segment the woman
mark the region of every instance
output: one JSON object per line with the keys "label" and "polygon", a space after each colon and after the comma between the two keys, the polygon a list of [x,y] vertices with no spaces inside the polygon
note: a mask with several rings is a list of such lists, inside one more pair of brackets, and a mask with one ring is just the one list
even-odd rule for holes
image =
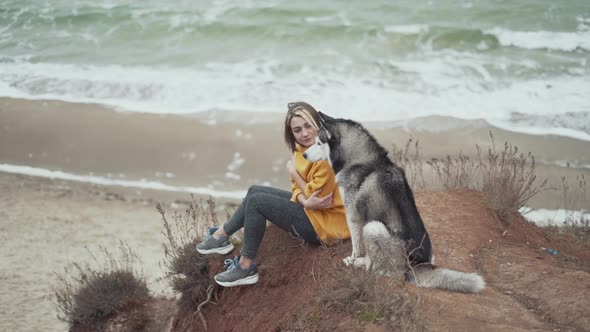
{"label": "woman", "polygon": [[243,227],[244,231],[243,244],[239,257],[226,261],[227,270],[216,275],[215,280],[218,284],[227,287],[254,284],[259,280],[255,261],[257,251],[265,232],[267,220],[288,232],[300,237],[308,243],[317,244],[321,242],[328,244],[350,237],[342,199],[335,180],[334,172],[327,161],[309,162],[303,156],[303,152],[315,143],[319,130],[320,118],[318,112],[309,104],[303,102],[289,103],[284,125],[284,136],[285,142],[293,154],[292,159],[287,162],[286,167],[292,183],[292,190],[288,191],[269,187],[257,186],[250,187],[246,196],[231,218],[220,228],[213,227],[209,229],[207,237],[197,245],[197,251],[202,254],[227,254],[234,248],[229,239],[231,235]]}

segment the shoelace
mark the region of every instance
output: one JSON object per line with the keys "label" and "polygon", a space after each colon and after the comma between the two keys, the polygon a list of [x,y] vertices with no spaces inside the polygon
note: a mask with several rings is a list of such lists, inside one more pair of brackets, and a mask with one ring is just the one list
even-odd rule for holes
{"label": "shoelace", "polygon": [[224,262],[224,268],[228,271],[229,271],[233,270],[236,266],[236,261],[238,261],[234,258],[235,259],[226,259]]}

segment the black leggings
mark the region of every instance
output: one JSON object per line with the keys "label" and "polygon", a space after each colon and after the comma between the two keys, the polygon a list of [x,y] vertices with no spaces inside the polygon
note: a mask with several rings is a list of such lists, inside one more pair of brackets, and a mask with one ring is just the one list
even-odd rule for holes
{"label": "black leggings", "polygon": [[300,237],[307,242],[315,244],[320,244],[315,231],[301,204],[291,201],[292,192],[287,191],[270,187],[260,186],[255,185],[250,187],[245,198],[233,215],[223,226],[225,232],[230,235],[234,233],[243,227],[244,231],[243,245],[241,251],[241,255],[254,259],[265,232],[266,226],[266,220],[268,220],[282,229],[296,236]]}

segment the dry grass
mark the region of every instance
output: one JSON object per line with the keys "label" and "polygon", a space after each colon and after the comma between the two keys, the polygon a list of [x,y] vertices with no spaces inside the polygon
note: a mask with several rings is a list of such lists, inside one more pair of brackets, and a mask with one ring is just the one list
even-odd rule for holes
{"label": "dry grass", "polygon": [[192,199],[184,213],[174,212],[169,220],[163,207],[158,202],[157,207],[163,221],[163,231],[166,241],[164,245],[165,258],[163,264],[166,270],[166,276],[173,290],[181,294],[178,304],[182,314],[195,310],[199,304],[206,300],[208,295],[208,289],[212,284],[209,275],[207,257],[198,253],[195,246],[203,239],[209,225],[218,225],[215,201],[211,198],[205,202],[201,201],[197,202],[191,195]]}
{"label": "dry grass", "polygon": [[577,244],[581,246],[586,248],[590,248],[590,218],[586,217],[580,219],[574,219],[566,221],[563,226],[559,227],[556,231],[560,233],[571,234],[574,238]]}
{"label": "dry grass", "polygon": [[587,202],[587,183],[583,174],[577,175],[573,185],[570,184],[570,180],[565,177],[565,176],[561,178],[561,186],[559,189],[562,193],[562,200],[561,205],[564,209],[572,211],[578,211],[582,214],[585,212],[584,207]]}
{"label": "dry grass", "polygon": [[482,158],[478,148],[478,154],[482,168],[482,175],[481,190],[488,203],[496,212],[503,222],[510,222],[512,214],[518,214],[519,209],[525,206],[528,200],[542,191],[548,189],[546,179],[537,184],[537,178],[535,174],[535,158],[529,153],[527,154],[519,153],[518,148],[506,142],[502,151],[496,152],[493,136],[490,134],[492,141],[492,145],[489,149],[486,157]]}
{"label": "dry grass", "polygon": [[413,188],[420,189],[425,189],[427,186],[424,176],[423,164],[420,154],[420,148],[418,139],[414,142],[410,137],[403,148],[399,148],[395,145],[393,146],[392,155],[392,160],[400,167],[404,169],[408,181],[412,186]]}
{"label": "dry grass", "polygon": [[352,318],[357,323],[347,323],[348,327],[356,326],[361,330],[366,328],[371,329],[372,324],[382,326],[385,330],[396,331],[421,331],[425,330],[423,313],[421,309],[422,301],[418,295],[409,293],[401,280],[396,280],[360,269],[352,268],[344,265],[341,260],[334,257],[341,257],[349,250],[345,246],[337,245],[323,248],[310,273],[318,288],[318,294],[315,300],[322,309],[316,312],[307,313],[300,317],[294,317],[287,325],[287,330],[330,330],[334,328],[333,321],[340,321],[346,317]]}
{"label": "dry grass", "polygon": [[573,185],[570,182],[566,177],[561,177],[561,182],[562,200],[561,205],[563,209],[570,211],[563,225],[559,227],[549,227],[550,230],[556,233],[567,234],[572,235],[577,244],[590,249],[590,215],[584,208],[587,201],[587,183],[583,174],[577,175]]}
{"label": "dry grass", "polygon": [[53,290],[58,311],[58,318],[68,324],[70,328],[84,328],[96,331],[102,331],[108,319],[113,315],[129,306],[143,305],[150,297],[145,278],[134,266],[140,261],[137,256],[125,243],[120,243],[120,257],[116,257],[105,248],[101,247],[98,256],[89,251],[94,264],[73,263],[65,268],[62,274],[57,273],[57,284]]}
{"label": "dry grass", "polygon": [[353,316],[360,322],[381,325],[390,331],[419,331],[424,330],[422,313],[420,309],[421,300],[417,295],[409,293],[404,287],[403,282],[379,276],[361,269],[352,269],[339,264],[334,272],[336,279],[336,284],[329,287],[322,287],[319,297],[323,307],[328,310],[345,313]]}
{"label": "dry grass", "polygon": [[404,282],[375,274],[361,269],[357,269],[345,266],[339,258],[350,251],[349,247],[338,245],[327,247],[323,245],[309,273],[314,282],[317,296],[313,298],[310,310],[298,310],[285,321],[277,330],[282,331],[325,331],[342,330],[349,331],[353,330],[366,331],[423,331],[427,328],[424,325],[425,319],[422,307],[424,301],[416,294],[410,293],[404,286]]}
{"label": "dry grass", "polygon": [[433,172],[436,183],[426,183],[424,179],[422,161],[419,154],[418,142],[411,148],[411,139],[406,145],[404,149],[394,149],[393,156],[394,162],[406,169],[407,180],[413,185],[418,184],[418,188],[436,188],[437,185],[446,190],[455,189],[469,189],[481,191],[490,207],[496,212],[502,221],[509,223],[514,215],[533,197],[547,188],[547,180],[538,181],[535,172],[535,159],[530,153],[526,154],[520,153],[518,148],[506,142],[502,151],[497,151],[493,136],[490,132],[491,145],[485,154],[477,144],[474,158],[460,152],[456,157],[448,155],[441,159],[434,158],[425,162]]}
{"label": "dry grass", "polygon": [[426,162],[434,171],[437,179],[442,187],[446,190],[466,188],[471,189],[476,189],[477,178],[480,172],[481,165],[466,155],[459,153],[459,155],[455,157],[448,155],[445,158],[441,159],[434,158]]}

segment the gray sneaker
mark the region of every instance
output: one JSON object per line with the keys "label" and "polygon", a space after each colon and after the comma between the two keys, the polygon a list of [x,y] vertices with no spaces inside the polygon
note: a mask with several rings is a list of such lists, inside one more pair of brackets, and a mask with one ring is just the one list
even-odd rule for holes
{"label": "gray sneaker", "polygon": [[208,229],[206,238],[200,243],[196,247],[197,252],[201,254],[211,254],[215,253],[220,254],[227,254],[231,252],[234,248],[234,247],[229,238],[214,239],[213,234],[218,228],[216,227],[212,227]]}
{"label": "gray sneaker", "polygon": [[242,269],[239,264],[239,258],[237,255],[233,260],[229,259],[225,260],[225,265],[226,271],[217,274],[214,278],[217,284],[226,287],[231,287],[243,285],[249,285],[254,284],[258,282],[258,275],[255,263],[247,269]]}

